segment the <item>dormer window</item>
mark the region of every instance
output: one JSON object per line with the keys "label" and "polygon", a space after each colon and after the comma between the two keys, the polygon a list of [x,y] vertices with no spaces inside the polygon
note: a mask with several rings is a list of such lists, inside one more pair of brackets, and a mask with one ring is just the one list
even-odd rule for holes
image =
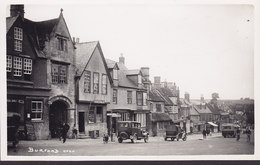
{"label": "dormer window", "polygon": [[57,40],[58,38],[58,50],[67,52],[68,48],[67,50],[67,40],[66,39],[62,37],[58,37]]}
{"label": "dormer window", "polygon": [[22,28],[14,27],[14,50],[17,51],[21,52],[22,50],[22,46],[23,34],[23,30]]}
{"label": "dormer window", "polygon": [[117,69],[113,69],[113,79],[116,80],[118,79],[118,70]]}

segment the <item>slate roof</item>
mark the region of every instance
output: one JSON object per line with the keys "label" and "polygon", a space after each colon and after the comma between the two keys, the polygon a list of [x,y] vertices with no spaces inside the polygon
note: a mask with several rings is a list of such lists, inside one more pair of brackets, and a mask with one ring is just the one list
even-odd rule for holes
{"label": "slate roof", "polygon": [[190,108],[190,115],[194,116],[198,116],[199,114],[193,106]]}
{"label": "slate roof", "polygon": [[110,69],[114,68],[114,67],[116,64],[116,62],[112,60],[108,59],[105,59],[108,67]]}
{"label": "slate roof", "polygon": [[164,121],[172,121],[172,120],[168,114],[164,113],[152,113],[152,120],[153,122]]}
{"label": "slate roof", "polygon": [[202,105],[200,109],[200,105],[194,105],[195,108],[199,114],[212,114],[212,113],[207,106],[205,107]]}
{"label": "slate roof", "polygon": [[208,107],[212,113],[216,115],[220,115],[220,110],[218,108],[214,108],[214,106],[210,104],[207,104]]}
{"label": "slate roof", "polygon": [[78,70],[78,75],[81,75],[83,72],[92,54],[96,48],[96,47],[98,43],[98,41],[94,41],[92,42],[76,43],[76,45],[75,45],[77,49],[76,50],[75,63]]}
{"label": "slate roof", "polygon": [[18,14],[17,16],[13,17],[7,17],[6,20],[6,32],[8,32],[9,31],[13,24],[19,16]]}
{"label": "slate roof", "polygon": [[126,70],[126,75],[136,75],[140,74],[140,70],[136,69],[132,69],[134,70]]}
{"label": "slate roof", "polygon": [[164,102],[164,100],[158,92],[158,91],[154,89],[151,89],[150,93],[149,91],[149,100],[154,101],[160,102]]}
{"label": "slate roof", "polygon": [[173,104],[173,103],[169,97],[172,97],[173,95],[170,89],[169,88],[159,87],[161,88],[156,88],[156,89],[161,95],[161,96],[165,102],[165,105],[168,106],[172,106]]}

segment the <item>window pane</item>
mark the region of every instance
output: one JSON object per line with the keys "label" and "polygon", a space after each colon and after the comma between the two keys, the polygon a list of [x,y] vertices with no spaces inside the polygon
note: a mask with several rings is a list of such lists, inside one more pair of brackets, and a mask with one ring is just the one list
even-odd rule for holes
{"label": "window pane", "polygon": [[102,94],[107,94],[107,76],[103,74],[102,77]]}
{"label": "window pane", "polygon": [[58,83],[58,79],[59,75],[58,70],[58,65],[56,64],[52,64],[52,83],[56,83],[54,84]]}
{"label": "window pane", "polygon": [[23,39],[23,29],[22,28],[14,27],[14,39],[21,40]]}
{"label": "window pane", "polygon": [[14,50],[18,51],[22,51],[22,41],[18,40],[14,40]]}
{"label": "window pane", "polygon": [[41,101],[32,101],[31,104],[31,113],[32,111],[31,115],[31,119],[34,120],[42,120],[43,106],[43,102]]}
{"label": "window pane", "polygon": [[14,57],[14,76],[22,76],[22,58],[18,57]]}
{"label": "window pane", "polygon": [[143,105],[143,103],[142,92],[137,92],[137,105]]}
{"label": "window pane", "polygon": [[24,74],[31,74],[32,72],[32,60],[30,59],[26,59],[25,57],[24,62]]}
{"label": "window pane", "polygon": [[93,78],[94,76],[93,81],[94,81],[93,84],[93,93],[99,93],[99,73],[93,73]]}
{"label": "window pane", "polygon": [[66,66],[59,65],[61,66],[59,67],[60,69],[60,73],[59,71],[60,75],[60,83],[63,84],[67,82],[66,79],[67,81],[67,77]]}
{"label": "window pane", "polygon": [[8,55],[5,57],[7,58],[6,65],[6,70],[7,72],[11,72],[12,66],[12,56]]}
{"label": "window pane", "polygon": [[115,103],[116,105],[117,101],[117,90],[115,88],[113,91],[113,103]]}
{"label": "window pane", "polygon": [[91,92],[91,72],[89,71],[85,71],[84,78],[84,92],[89,93]]}

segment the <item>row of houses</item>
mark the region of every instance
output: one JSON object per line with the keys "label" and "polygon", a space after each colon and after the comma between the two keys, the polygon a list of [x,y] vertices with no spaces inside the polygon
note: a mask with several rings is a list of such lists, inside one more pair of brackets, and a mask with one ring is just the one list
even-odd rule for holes
{"label": "row of houses", "polygon": [[59,17],[54,19],[37,22],[24,18],[24,5],[11,5],[10,10],[10,17],[6,17],[6,39],[7,47],[6,64],[7,86],[7,112],[18,112],[21,116],[21,120],[28,135],[26,139],[45,139],[56,138],[59,127],[63,122],[67,123],[72,127],[76,127],[82,137],[86,136],[97,137],[107,133],[117,133],[117,122],[130,120],[140,122],[142,127],[147,130],[154,136],[162,135],[165,131],[166,126],[173,123],[178,124],[188,132],[198,132],[205,128],[205,124],[208,123],[214,127],[222,120],[220,112],[215,107],[208,104],[202,99],[196,102],[189,99],[189,94],[186,93],[184,99],[180,98],[180,91],[176,84],[171,82],[161,82],[159,77],[154,77],[154,83],[150,82],[149,67],[143,67],[139,69],[128,69],[125,64],[125,58],[121,55],[117,61],[105,58],[99,41],[87,42],[79,42],[78,38],[72,38],[70,34],[61,9]]}

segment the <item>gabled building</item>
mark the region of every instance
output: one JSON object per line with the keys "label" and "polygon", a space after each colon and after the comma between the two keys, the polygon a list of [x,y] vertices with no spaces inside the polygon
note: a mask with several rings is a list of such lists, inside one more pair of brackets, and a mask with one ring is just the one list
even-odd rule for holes
{"label": "gabled building", "polygon": [[126,68],[125,64],[125,60],[122,55],[119,59],[119,63],[112,60],[106,59],[107,64],[108,62],[109,69],[113,82],[111,102],[108,106],[108,113],[110,117],[108,119],[108,123],[111,123],[109,132],[117,132],[117,127],[116,125],[117,121],[137,121],[141,123],[141,128],[142,126],[145,130],[147,126],[147,118],[149,111],[147,105],[147,89],[144,85],[142,81],[142,72],[139,70],[130,70]]}
{"label": "gabled building", "polygon": [[165,132],[166,126],[171,124],[172,123],[172,119],[170,117],[167,112],[165,112],[166,107],[165,104],[165,100],[157,89],[152,88],[149,92],[148,101],[149,108],[150,110],[150,122],[148,125],[148,130],[152,136],[162,136]]}
{"label": "gabled building", "polygon": [[53,137],[57,137],[57,130],[59,125],[65,122],[71,126],[75,123],[74,116],[75,112],[74,89],[74,79],[75,69],[74,64],[75,48],[70,36],[66,23],[63,16],[62,9],[58,18],[37,22],[24,18],[24,5],[11,5],[11,17],[6,18],[7,30],[7,64],[6,68],[7,74],[7,111],[14,111],[21,114],[24,126],[28,133],[28,139],[47,139]]}
{"label": "gabled building", "polygon": [[194,107],[195,106],[191,106],[190,109],[190,113],[191,129],[191,133],[194,133],[202,131],[204,129],[203,127],[205,123],[202,123],[200,120],[200,115]]}
{"label": "gabled building", "polygon": [[99,42],[97,40],[93,42],[85,42],[81,43],[75,42],[76,49],[76,53],[75,64],[77,68],[76,83],[76,97],[77,107],[76,105],[78,122],[77,122],[80,135],[94,137],[98,137],[103,134],[107,132],[107,105],[110,104],[111,92],[112,79],[109,71]]}
{"label": "gabled building", "polygon": [[194,107],[199,114],[200,114],[200,120],[201,122],[206,124],[207,122],[211,122],[213,117],[212,113],[208,107],[207,108],[206,103],[203,104],[195,105],[194,106]]}

